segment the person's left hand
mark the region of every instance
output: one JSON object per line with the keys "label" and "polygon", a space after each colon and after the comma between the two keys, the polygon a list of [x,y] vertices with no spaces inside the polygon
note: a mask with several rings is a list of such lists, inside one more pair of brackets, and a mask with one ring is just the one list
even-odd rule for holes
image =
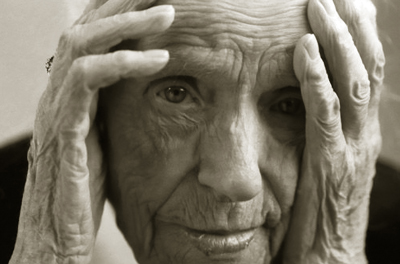
{"label": "person's left hand", "polygon": [[[301,172],[289,230],[287,235],[284,254],[284,263],[366,263],[364,251],[366,230],[368,219],[369,196],[375,171],[375,165],[381,144],[381,138],[378,117],[378,106],[383,77],[384,55],[377,34],[375,20],[375,8],[369,0],[310,0],[308,7],[308,16],[311,27],[316,37],[310,34],[301,38],[296,47],[294,55],[294,65],[295,73],[300,82],[302,95],[306,110],[306,144],[303,156]],[[319,53],[318,42],[322,47],[327,60],[326,66]]]}

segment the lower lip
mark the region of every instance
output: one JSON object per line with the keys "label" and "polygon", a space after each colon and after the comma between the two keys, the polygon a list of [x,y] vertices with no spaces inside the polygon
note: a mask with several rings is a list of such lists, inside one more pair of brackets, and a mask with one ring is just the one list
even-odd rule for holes
{"label": "lower lip", "polygon": [[231,233],[224,235],[205,233],[200,232],[202,231],[191,230],[187,230],[188,235],[192,244],[198,249],[206,255],[209,256],[225,254],[234,253],[241,251],[247,248],[254,237],[255,229],[248,230]]}

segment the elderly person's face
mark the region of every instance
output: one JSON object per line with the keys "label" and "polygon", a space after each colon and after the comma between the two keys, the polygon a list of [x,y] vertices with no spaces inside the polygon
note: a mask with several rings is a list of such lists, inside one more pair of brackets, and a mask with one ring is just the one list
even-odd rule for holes
{"label": "elderly person's face", "polygon": [[105,126],[107,130],[110,195],[117,211],[118,223],[140,262],[151,263],[268,263],[277,253],[287,229],[297,181],[304,142],[304,110],[298,82],[293,73],[293,52],[296,41],[309,31],[306,15],[306,0],[285,1],[277,0],[222,0],[218,1],[180,0],[166,0],[156,4],[173,4],[176,10],[175,22],[166,33],[142,39],[138,42],[124,42],[119,49],[168,49],[171,59],[163,71],[151,77],[123,80],[101,95],[105,102]]}

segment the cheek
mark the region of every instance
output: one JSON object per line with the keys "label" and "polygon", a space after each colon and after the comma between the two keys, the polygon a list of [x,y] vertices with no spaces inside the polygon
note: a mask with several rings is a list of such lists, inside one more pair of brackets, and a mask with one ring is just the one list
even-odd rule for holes
{"label": "cheek", "polygon": [[[263,142],[259,147],[259,168],[264,180],[265,180],[269,190],[275,198],[280,207],[281,212],[283,215],[288,214],[293,203],[299,174],[303,150],[304,146],[303,142],[295,145],[280,141],[274,137],[273,132],[264,132],[262,137],[264,138]],[[263,131],[269,131],[271,130],[266,124]]]}
{"label": "cheek", "polygon": [[117,181],[122,192],[122,196],[132,194],[132,189],[136,193],[142,193],[139,198],[144,202],[142,203],[160,201],[156,203],[162,203],[169,193],[185,174],[193,166],[194,155],[194,151],[196,143],[196,135],[187,135],[178,137],[172,132],[167,129],[165,129],[156,113],[150,109],[149,104],[144,100],[129,103],[131,111],[123,113],[122,109],[127,109],[121,100],[114,111],[109,111],[112,115],[107,124],[108,129],[109,149],[108,149],[110,164],[109,164],[116,173],[116,179],[111,179]]}
{"label": "cheek", "polygon": [[[137,241],[142,236],[138,236],[149,224],[160,207],[168,198],[182,179],[195,165],[196,134],[177,137],[170,137],[175,134],[163,128],[157,115],[151,108],[150,104],[138,96],[125,96],[130,93],[120,92],[121,96],[110,96],[108,105],[106,122],[108,143],[107,151],[109,171],[110,195],[116,209],[120,224],[129,223],[125,226],[121,226],[130,241]],[[133,244],[143,244],[142,240]]]}

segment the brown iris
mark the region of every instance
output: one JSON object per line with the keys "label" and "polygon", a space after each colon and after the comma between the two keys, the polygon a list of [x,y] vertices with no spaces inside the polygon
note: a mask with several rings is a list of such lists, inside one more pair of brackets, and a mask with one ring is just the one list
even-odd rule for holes
{"label": "brown iris", "polygon": [[165,96],[168,101],[172,103],[179,103],[183,101],[186,97],[186,89],[183,88],[179,86],[173,86],[166,88],[164,91]]}

